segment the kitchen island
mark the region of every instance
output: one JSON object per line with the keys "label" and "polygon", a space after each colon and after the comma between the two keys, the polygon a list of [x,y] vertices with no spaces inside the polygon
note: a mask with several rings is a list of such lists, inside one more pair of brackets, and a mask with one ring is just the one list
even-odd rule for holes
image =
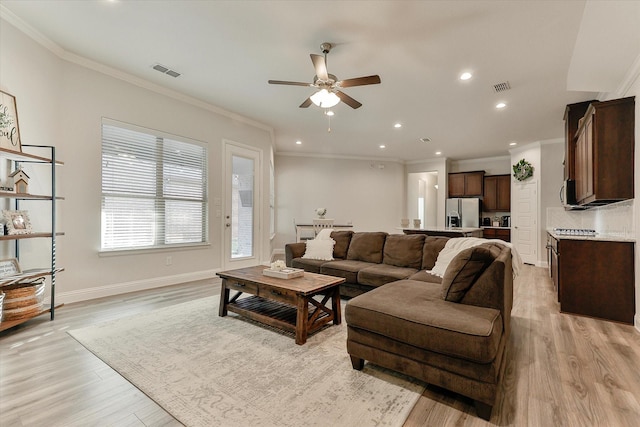
{"label": "kitchen island", "polygon": [[425,234],[431,236],[460,237],[483,237],[483,232],[482,228],[464,227],[430,227],[426,228],[402,228],[403,234]]}

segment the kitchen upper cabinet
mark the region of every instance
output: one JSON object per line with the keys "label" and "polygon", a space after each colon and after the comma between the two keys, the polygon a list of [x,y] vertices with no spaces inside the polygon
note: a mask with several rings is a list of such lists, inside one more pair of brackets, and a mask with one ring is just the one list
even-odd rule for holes
{"label": "kitchen upper cabinet", "polygon": [[483,211],[489,211],[509,212],[511,209],[510,203],[511,199],[511,176],[507,174],[508,175],[492,175],[484,177],[484,186]]}
{"label": "kitchen upper cabinet", "polygon": [[575,141],[577,132],[578,132],[579,122],[584,116],[590,104],[598,100],[593,100],[567,105],[565,109],[564,119],[565,123],[565,148],[564,171],[564,180],[575,180],[575,153],[576,145]]}
{"label": "kitchen upper cabinet", "polygon": [[448,197],[483,197],[484,175],[484,171],[474,171],[472,172],[468,172],[452,173],[448,174]]}
{"label": "kitchen upper cabinet", "polygon": [[575,165],[576,199],[579,205],[590,205],[594,206],[634,198],[634,112],[635,106],[634,97],[629,97],[603,102],[591,102],[579,126],[575,141]]}

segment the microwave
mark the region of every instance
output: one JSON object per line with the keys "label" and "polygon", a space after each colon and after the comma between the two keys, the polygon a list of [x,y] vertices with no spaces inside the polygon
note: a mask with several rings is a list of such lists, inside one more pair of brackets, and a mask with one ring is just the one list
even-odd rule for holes
{"label": "microwave", "polygon": [[586,207],[577,204],[575,184],[576,185],[575,180],[569,180],[565,180],[560,192],[560,200],[562,204],[565,208],[565,210],[579,210],[586,209]]}
{"label": "microwave", "polygon": [[575,180],[566,179],[564,183],[560,193],[560,199],[563,206],[572,206],[577,204],[575,189]]}

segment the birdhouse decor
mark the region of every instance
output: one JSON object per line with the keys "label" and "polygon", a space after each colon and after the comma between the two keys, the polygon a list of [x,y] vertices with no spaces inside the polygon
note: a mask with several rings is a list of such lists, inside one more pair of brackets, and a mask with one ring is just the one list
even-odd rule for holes
{"label": "birdhouse decor", "polygon": [[18,194],[28,194],[28,187],[29,177],[22,169],[18,169],[8,176],[13,179],[15,192]]}

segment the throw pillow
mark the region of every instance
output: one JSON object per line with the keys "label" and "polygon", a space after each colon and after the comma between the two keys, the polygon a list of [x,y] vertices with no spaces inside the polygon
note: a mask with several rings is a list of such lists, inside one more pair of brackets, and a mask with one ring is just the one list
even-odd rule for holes
{"label": "throw pillow", "polygon": [[461,301],[465,294],[475,282],[476,280],[496,258],[496,253],[491,250],[491,246],[485,244],[466,249],[458,253],[449,264],[444,275],[442,283],[442,296],[445,301],[457,302]]}
{"label": "throw pillow", "polygon": [[441,277],[444,277],[444,275],[450,262],[462,251],[466,249],[480,245],[487,242],[485,238],[466,237],[460,238],[451,238],[447,240],[443,248],[438,255],[435,264],[431,270],[427,270],[428,273]]}
{"label": "throw pillow", "polygon": [[311,240],[307,240],[305,254],[301,257],[307,259],[328,260],[326,261],[334,260],[333,253],[333,248],[336,242],[332,239],[315,239]]}
{"label": "throw pillow", "polygon": [[332,228],[327,228],[320,230],[320,232],[316,235],[315,239],[318,240],[330,240],[332,239],[331,234],[333,230]]}
{"label": "throw pillow", "polygon": [[330,237],[336,241],[334,248],[334,257],[337,258],[342,259],[346,258],[348,248],[354,231],[348,230],[344,230],[340,231],[333,231]]}
{"label": "throw pillow", "polygon": [[422,262],[422,255],[425,237],[423,234],[411,234],[409,235],[391,235],[387,236],[384,246],[383,253],[383,263],[389,265],[400,267],[420,269]]}
{"label": "throw pillow", "polygon": [[347,254],[347,260],[354,260],[380,264],[382,263],[383,249],[388,232],[358,232],[353,234],[351,240]]}

